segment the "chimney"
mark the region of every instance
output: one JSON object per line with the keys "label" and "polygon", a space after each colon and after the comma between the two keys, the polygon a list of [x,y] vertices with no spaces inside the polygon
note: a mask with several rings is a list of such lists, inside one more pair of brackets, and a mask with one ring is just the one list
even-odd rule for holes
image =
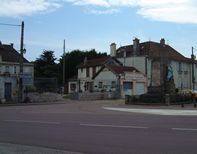
{"label": "chimney", "polygon": [[12,43],[9,45],[13,48],[14,48],[14,44]]}
{"label": "chimney", "polygon": [[161,44],[165,46],[165,39],[163,38],[161,38],[160,43]]}
{"label": "chimney", "polygon": [[113,42],[110,46],[110,55],[111,57],[115,57],[116,55],[116,44],[114,43]]}
{"label": "chimney", "polygon": [[139,46],[140,40],[137,38],[136,37],[133,41],[133,53],[134,55],[138,55],[139,53]]}
{"label": "chimney", "polygon": [[84,60],[84,65],[88,64],[87,63],[87,57],[85,57]]}

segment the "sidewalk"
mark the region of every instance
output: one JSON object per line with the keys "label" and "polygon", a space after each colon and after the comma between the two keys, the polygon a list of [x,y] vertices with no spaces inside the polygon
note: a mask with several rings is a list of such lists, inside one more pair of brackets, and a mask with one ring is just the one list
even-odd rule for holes
{"label": "sidewalk", "polygon": [[82,153],[74,152],[67,151],[52,149],[48,148],[44,148],[32,146],[21,145],[5,143],[0,143],[0,154],[80,154]]}

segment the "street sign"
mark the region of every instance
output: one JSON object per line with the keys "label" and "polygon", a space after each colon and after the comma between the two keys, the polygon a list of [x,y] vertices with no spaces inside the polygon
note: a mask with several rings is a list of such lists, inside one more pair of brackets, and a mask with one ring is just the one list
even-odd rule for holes
{"label": "street sign", "polygon": [[20,78],[22,78],[23,84],[24,85],[33,85],[33,75],[29,73],[22,73],[24,74],[20,74]]}

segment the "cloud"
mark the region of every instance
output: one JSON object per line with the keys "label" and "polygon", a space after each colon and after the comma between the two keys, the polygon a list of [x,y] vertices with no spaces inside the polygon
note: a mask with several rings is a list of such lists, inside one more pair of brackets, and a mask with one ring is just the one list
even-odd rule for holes
{"label": "cloud", "polygon": [[26,15],[31,15],[37,13],[43,13],[55,10],[61,6],[60,1],[56,1],[40,0],[5,0],[1,0],[0,11],[0,16],[3,17],[16,17]]}
{"label": "cloud", "polygon": [[74,6],[78,5],[79,6],[88,7],[89,13],[96,14],[111,14],[120,12],[122,7],[133,8],[137,9],[136,14],[141,16],[150,20],[163,21],[179,23],[188,23],[197,24],[197,0],[8,0],[1,0],[0,11],[0,16],[5,17],[14,17],[26,15],[32,15],[38,13],[44,13],[56,10],[57,9],[64,5],[70,4]]}
{"label": "cloud", "polygon": [[95,10],[89,10],[88,12],[92,14],[102,15],[105,14],[112,14],[120,12],[120,10],[116,9],[111,9],[101,10],[97,10],[93,9]]}
{"label": "cloud", "polygon": [[[104,7],[109,9],[109,11],[115,8],[129,7],[133,8],[137,8],[137,14],[142,16],[151,20],[163,21],[179,23],[188,23],[197,24],[197,2],[194,0],[64,0],[66,1],[73,4],[74,5],[90,5],[95,6]],[[96,10],[92,11],[90,11],[90,13],[97,14],[102,14],[100,11]],[[116,13],[119,11],[115,11],[111,13]]]}

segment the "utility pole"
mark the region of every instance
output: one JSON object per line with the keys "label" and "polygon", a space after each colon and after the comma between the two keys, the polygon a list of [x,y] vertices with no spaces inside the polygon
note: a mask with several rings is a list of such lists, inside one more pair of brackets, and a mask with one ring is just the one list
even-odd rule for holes
{"label": "utility pole", "polygon": [[19,103],[22,103],[23,101],[23,59],[24,45],[24,21],[22,21],[21,28],[21,34],[20,49],[20,62],[19,66],[20,68],[19,83],[19,101],[18,99]]}
{"label": "utility pole", "polygon": [[192,63],[192,90],[195,90],[195,83],[194,70],[194,62],[195,58],[194,53],[194,47],[192,47],[192,53],[191,57]]}
{"label": "utility pole", "polygon": [[65,41],[64,39],[63,48],[63,94],[65,90],[65,88],[64,90],[65,84]]}

